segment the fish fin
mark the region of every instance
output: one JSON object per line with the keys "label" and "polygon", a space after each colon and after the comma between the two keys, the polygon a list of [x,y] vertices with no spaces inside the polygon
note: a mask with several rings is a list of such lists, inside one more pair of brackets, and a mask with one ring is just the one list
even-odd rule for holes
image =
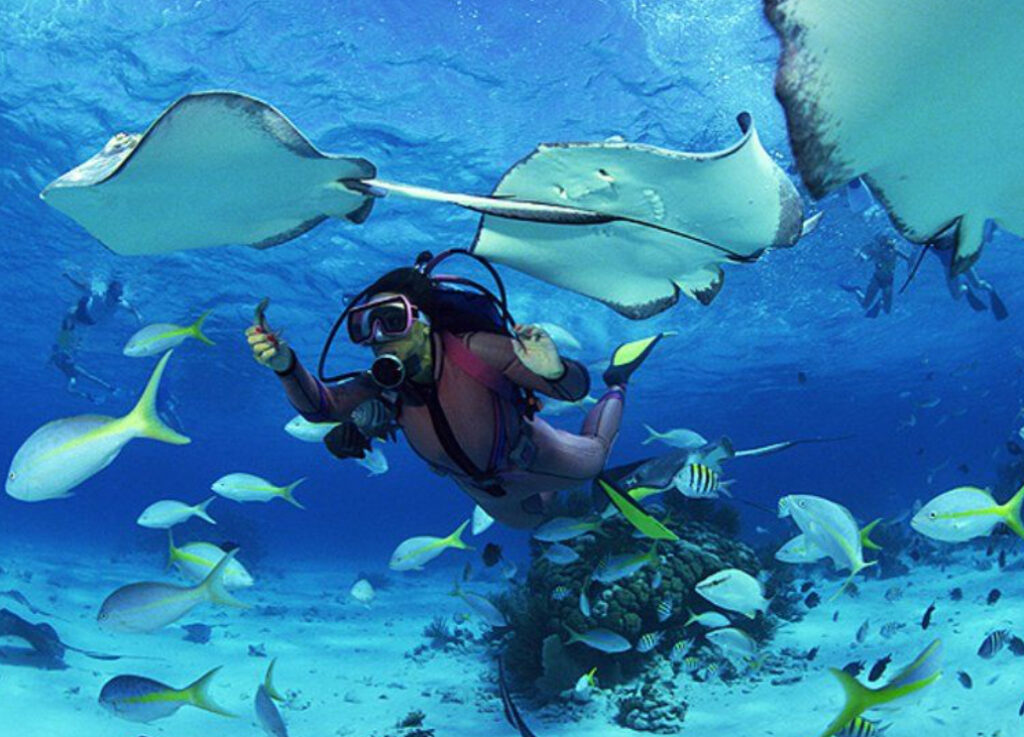
{"label": "fish fin", "polygon": [[1024,501],[1024,487],[1023,485],[1008,502],[1000,507],[1000,511],[1002,519],[1009,528],[1020,537],[1024,538],[1024,525],[1021,518],[1021,508]]}
{"label": "fish fin", "polygon": [[189,334],[191,335],[203,343],[211,346],[215,345],[215,342],[208,338],[202,331],[203,324],[212,312],[212,308],[201,314],[193,324],[189,328]]}
{"label": "fish fin", "polygon": [[467,519],[450,535],[445,540],[446,546],[464,550],[473,550],[473,548],[467,545],[462,541],[461,536],[465,529],[471,521],[471,519]]}
{"label": "fish fin", "polygon": [[633,527],[648,537],[657,540],[668,540],[675,541],[679,539],[677,535],[653,518],[635,501],[599,476],[596,480],[599,487]]}
{"label": "fish fin", "polygon": [[883,548],[876,543],[870,538],[870,534],[879,523],[883,521],[883,518],[877,518],[864,527],[860,532],[860,539],[863,547],[872,550],[882,550]]}
{"label": "fish fin", "polygon": [[240,608],[249,608],[248,604],[237,599],[227,591],[223,581],[228,566],[234,559],[239,550],[235,549],[225,555],[200,585],[203,589],[211,603],[218,605]]}
{"label": "fish fin", "polygon": [[207,506],[218,497],[215,495],[193,508],[195,512],[195,515],[199,517],[208,523],[216,525],[216,521],[207,513]]}
{"label": "fish fin", "polygon": [[839,733],[844,727],[869,708],[873,703],[872,696],[873,690],[863,685],[852,676],[844,671],[836,668],[830,668],[829,671],[836,677],[843,689],[845,697],[845,703],[838,716],[833,720],[820,737],[830,737]]}
{"label": "fish fin", "polygon": [[293,491],[307,479],[303,477],[281,489],[280,494],[287,502],[300,509],[305,510],[305,508],[293,495]]}
{"label": "fish fin", "polygon": [[179,555],[179,550],[175,547],[172,528],[168,528],[169,555],[166,570],[170,570],[173,566]]}
{"label": "fish fin", "polygon": [[268,667],[263,684],[267,694],[270,698],[276,701],[286,701],[285,697],[273,686],[273,676],[274,670],[277,660],[276,656],[271,661]]}
{"label": "fish fin", "polygon": [[661,437],[661,434],[646,423],[643,425],[649,434],[648,437],[641,442],[642,445],[647,445],[657,440]]}
{"label": "fish fin", "polygon": [[727,479],[729,480],[719,481],[719,491],[729,498],[733,498],[733,494],[729,491],[729,487],[735,483],[735,479]]}
{"label": "fish fin", "polygon": [[177,432],[165,424],[157,412],[156,403],[160,382],[167,362],[173,351],[169,349],[159,361],[135,407],[122,420],[132,427],[138,437],[143,437],[173,444],[186,444],[191,442],[190,438]]}
{"label": "fish fin", "polygon": [[854,569],[844,582],[838,591],[829,598],[828,603],[835,601],[846,589],[852,582],[855,576],[862,570],[868,567],[876,565],[878,562],[877,560],[864,563],[863,565]]}
{"label": "fish fin", "polygon": [[206,711],[228,717],[234,718],[238,715],[226,710],[215,702],[209,692],[210,685],[214,676],[221,670],[222,666],[218,666],[205,674],[184,690],[190,704]]}

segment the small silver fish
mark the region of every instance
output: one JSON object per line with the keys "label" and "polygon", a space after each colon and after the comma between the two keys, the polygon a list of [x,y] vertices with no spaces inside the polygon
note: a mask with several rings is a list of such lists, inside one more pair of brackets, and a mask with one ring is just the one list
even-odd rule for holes
{"label": "small silver fish", "polygon": [[888,639],[892,637],[901,630],[906,627],[906,623],[890,622],[882,626],[880,632],[883,638]]}
{"label": "small silver fish", "polygon": [[858,629],[856,633],[856,642],[861,645],[865,640],[868,634],[869,630],[869,621],[866,619]]}
{"label": "small silver fish", "polygon": [[598,628],[582,633],[577,633],[567,626],[564,628],[569,632],[570,638],[567,645],[579,642],[599,651],[607,653],[615,653],[624,652],[632,649],[632,645],[621,635],[603,628]]}
{"label": "small silver fish", "polygon": [[566,565],[579,560],[580,556],[575,550],[561,543],[554,543],[546,548],[543,554],[545,559],[557,565]]}

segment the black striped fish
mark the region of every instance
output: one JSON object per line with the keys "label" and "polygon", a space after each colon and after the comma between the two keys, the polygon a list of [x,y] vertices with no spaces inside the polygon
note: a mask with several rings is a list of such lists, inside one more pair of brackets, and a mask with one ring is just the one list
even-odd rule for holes
{"label": "black striped fish", "polygon": [[691,498],[706,499],[718,498],[720,492],[731,496],[725,487],[730,482],[723,482],[717,471],[702,463],[689,463],[676,474],[674,481],[674,485],[683,495]]}
{"label": "black striped fish", "polygon": [[664,632],[658,632],[643,634],[636,645],[636,650],[641,653],[645,653],[654,649],[662,640],[664,636]]}
{"label": "black striped fish", "polygon": [[660,602],[657,607],[657,618],[660,623],[663,623],[671,617],[673,612],[673,605],[671,599],[665,599]]}
{"label": "black striped fish", "polygon": [[1008,630],[1002,629],[993,632],[986,636],[978,651],[978,655],[983,658],[989,659],[995,656],[1003,647],[1010,634]]}
{"label": "black striped fish", "polygon": [[888,726],[879,728],[876,723],[862,717],[858,716],[843,727],[840,731],[836,733],[837,737],[878,737],[885,732]]}

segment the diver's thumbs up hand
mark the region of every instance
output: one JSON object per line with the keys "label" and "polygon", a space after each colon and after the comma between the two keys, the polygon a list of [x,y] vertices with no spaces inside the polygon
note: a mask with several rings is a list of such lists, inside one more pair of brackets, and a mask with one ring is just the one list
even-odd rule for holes
{"label": "diver's thumbs up hand", "polygon": [[254,359],[259,363],[278,372],[284,372],[291,366],[293,359],[293,352],[279,333],[272,330],[264,323],[251,325],[245,332],[248,343],[252,350]]}

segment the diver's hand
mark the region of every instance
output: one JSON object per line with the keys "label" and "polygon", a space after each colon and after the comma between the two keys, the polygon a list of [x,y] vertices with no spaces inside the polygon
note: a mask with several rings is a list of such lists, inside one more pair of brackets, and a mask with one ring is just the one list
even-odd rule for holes
{"label": "diver's hand", "polygon": [[268,326],[255,324],[246,329],[245,335],[252,350],[254,359],[259,363],[272,369],[277,372],[284,372],[291,366],[293,359],[293,352],[278,332],[273,331]]}
{"label": "diver's hand", "polygon": [[545,379],[552,380],[561,378],[564,374],[566,369],[558,353],[557,347],[551,337],[541,327],[534,325],[518,325],[516,329],[516,335],[513,341],[513,349],[516,356],[523,365],[535,374]]}

